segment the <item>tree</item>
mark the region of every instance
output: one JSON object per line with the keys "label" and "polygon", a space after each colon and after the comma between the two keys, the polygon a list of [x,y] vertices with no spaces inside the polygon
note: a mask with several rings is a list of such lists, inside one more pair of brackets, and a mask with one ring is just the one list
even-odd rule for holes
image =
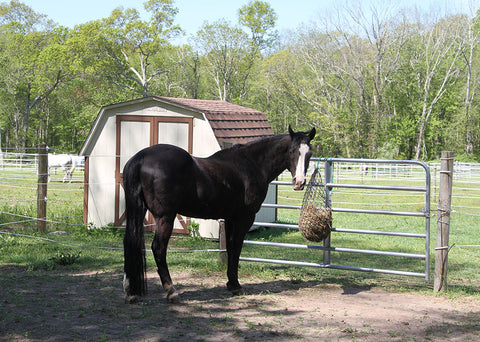
{"label": "tree", "polygon": [[233,26],[225,20],[219,20],[211,24],[205,23],[195,36],[195,46],[205,71],[205,79],[213,81],[213,86],[210,90],[211,96],[223,100],[240,102],[245,101],[253,79],[253,73],[262,58],[262,53],[271,48],[277,38],[277,33],[274,28],[277,17],[274,11],[268,3],[259,0],[250,2],[238,10],[238,22],[250,31],[250,38],[240,27]]}
{"label": "tree", "polygon": [[260,77],[255,85],[256,90],[251,101],[255,101],[253,106],[269,114],[269,120],[272,125],[275,132],[287,132],[289,124],[294,124],[296,128],[307,124],[305,115],[297,115],[307,111],[308,104],[304,100],[301,93],[302,84],[303,67],[288,49],[283,49],[269,56],[263,60],[260,69]]}
{"label": "tree", "polygon": [[477,92],[480,85],[480,75],[479,66],[476,62],[478,59],[478,46],[480,42],[480,35],[479,31],[480,25],[480,13],[472,16],[472,19],[466,18],[464,22],[465,34],[465,48],[462,52],[462,56],[466,66],[466,75],[464,99],[464,110],[459,116],[457,126],[457,131],[454,135],[458,140],[462,140],[463,144],[462,149],[467,155],[471,155],[475,148],[479,148],[480,134],[479,135],[480,121],[480,117],[474,109],[474,105],[478,101],[475,101]]}
{"label": "tree", "polygon": [[[385,131],[381,124],[385,122],[385,118],[392,115],[388,100],[385,96],[386,87],[392,82],[392,77],[399,64],[401,52],[405,44],[407,37],[407,19],[404,11],[399,11],[389,2],[383,3],[376,7],[371,7],[367,14],[362,7],[356,8],[347,8],[348,18],[353,24],[350,32],[359,37],[366,37],[368,43],[371,47],[371,52],[374,63],[364,66],[370,70],[368,75],[372,80],[365,79],[365,83],[371,83],[371,87],[367,85],[364,89],[368,94],[369,101],[366,105],[368,109],[372,114],[371,123],[371,137],[370,156],[376,156],[378,151],[379,144]],[[337,30],[341,28],[337,26]]]}
{"label": "tree", "polygon": [[421,57],[423,58],[422,70],[418,70],[419,79],[423,93],[422,96],[422,109],[418,124],[418,134],[415,149],[415,159],[428,156],[425,143],[425,136],[429,121],[434,111],[434,107],[461,76],[461,68],[460,61],[464,46],[464,41],[462,37],[463,23],[459,18],[453,17],[440,20],[431,27],[424,31],[422,44],[425,48]]}
{"label": "tree", "polygon": [[13,107],[9,111],[14,113],[13,118],[17,130],[15,133],[17,146],[25,148],[31,119],[31,115],[34,109],[38,109],[38,122],[43,124],[42,130],[31,137],[33,140],[44,139],[47,130],[46,123],[42,118],[41,114],[47,103],[50,96],[70,74],[68,67],[69,57],[64,48],[67,32],[64,28],[57,27],[43,15],[37,13],[27,6],[15,0],[8,4],[2,3],[0,7],[1,38],[0,39],[1,79],[5,92],[13,97]]}
{"label": "tree", "polygon": [[246,76],[250,71],[249,67],[250,63],[246,58],[248,54],[246,47],[248,43],[247,35],[240,28],[232,27],[224,20],[220,20],[212,24],[205,23],[197,33],[196,38],[197,50],[202,55],[205,62],[206,73],[209,79],[213,81],[212,96],[220,100],[229,101],[233,99],[240,101],[246,92],[245,82]]}
{"label": "tree", "polygon": [[187,45],[183,45],[174,49],[174,53],[170,58],[170,62],[175,65],[178,71],[175,75],[177,81],[177,85],[182,91],[184,97],[197,99],[200,95],[200,81],[201,59],[198,52],[193,51],[191,47]]}
{"label": "tree", "polygon": [[180,26],[174,24],[174,18],[178,10],[173,4],[173,0],[149,0],[143,4],[145,9],[151,15],[149,21],[141,21],[139,12],[134,9],[124,9],[120,7],[113,10],[110,17],[78,26],[73,33],[76,44],[76,48],[84,54],[84,67],[93,69],[96,74],[106,78],[114,84],[128,89],[142,96],[150,96],[150,84],[154,79],[169,71],[159,66],[154,67],[151,62],[151,58],[169,46],[169,40],[181,32]]}
{"label": "tree", "polygon": [[272,47],[278,39],[278,33],[275,29],[276,21],[278,17],[272,7],[266,2],[258,0],[251,1],[246,5],[242,6],[238,11],[239,23],[249,29],[251,33],[251,41],[252,53],[255,54],[271,49]]}
{"label": "tree", "polygon": [[328,127],[336,142],[348,157],[354,156],[364,156],[367,140],[370,133],[370,112],[367,108],[369,95],[369,91],[367,81],[371,72],[368,67],[371,54],[370,47],[365,41],[345,32],[320,30],[316,26],[300,31],[293,41],[297,43],[290,48],[292,52],[306,68],[305,80],[301,89],[302,96],[312,107],[316,114],[311,116],[311,124],[320,127]]}
{"label": "tree", "polygon": [[307,67],[310,74],[308,85],[303,91],[305,98],[317,111],[317,118],[325,118],[334,132],[335,140],[340,143],[347,156],[368,157],[372,158],[377,155],[386,133],[386,124],[393,114],[392,106],[385,94],[399,65],[400,55],[406,40],[406,14],[386,5],[378,7],[371,7],[367,12],[362,6],[337,8],[336,16],[330,13],[316,24],[299,31],[294,40],[298,42],[291,49]]}

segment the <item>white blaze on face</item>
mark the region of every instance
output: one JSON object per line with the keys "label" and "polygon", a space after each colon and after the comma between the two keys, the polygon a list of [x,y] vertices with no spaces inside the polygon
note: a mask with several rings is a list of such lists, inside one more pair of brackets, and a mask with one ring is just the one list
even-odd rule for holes
{"label": "white blaze on face", "polygon": [[296,190],[300,190],[302,189],[305,182],[305,162],[306,154],[307,154],[309,150],[309,146],[306,144],[301,144],[299,148],[299,156],[294,177],[294,189]]}

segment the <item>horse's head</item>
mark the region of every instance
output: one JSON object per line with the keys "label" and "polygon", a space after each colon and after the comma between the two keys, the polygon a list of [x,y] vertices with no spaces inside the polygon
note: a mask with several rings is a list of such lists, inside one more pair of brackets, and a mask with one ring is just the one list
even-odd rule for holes
{"label": "horse's head", "polygon": [[294,187],[294,190],[303,190],[306,180],[306,175],[311,155],[312,155],[310,141],[315,137],[316,131],[314,127],[308,132],[294,132],[289,125],[289,133],[292,141],[289,150],[289,164],[288,169],[292,175],[292,183]]}

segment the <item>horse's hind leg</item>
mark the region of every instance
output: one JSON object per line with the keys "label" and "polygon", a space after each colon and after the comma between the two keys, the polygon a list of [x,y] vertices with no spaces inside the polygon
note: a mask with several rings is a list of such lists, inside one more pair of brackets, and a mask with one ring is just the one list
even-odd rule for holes
{"label": "horse's hind leg", "polygon": [[76,167],[75,162],[72,158],[72,163],[70,168],[68,172],[69,176],[69,183],[71,183],[72,182],[73,174],[75,170]]}
{"label": "horse's hind leg", "polygon": [[159,275],[164,289],[167,293],[167,298],[169,302],[179,302],[178,294],[175,289],[172,282],[166,261],[166,257],[168,242],[172,233],[175,215],[169,216],[165,215],[160,217],[155,217],[156,225],[156,230],[152,245],[152,249],[157,266]]}

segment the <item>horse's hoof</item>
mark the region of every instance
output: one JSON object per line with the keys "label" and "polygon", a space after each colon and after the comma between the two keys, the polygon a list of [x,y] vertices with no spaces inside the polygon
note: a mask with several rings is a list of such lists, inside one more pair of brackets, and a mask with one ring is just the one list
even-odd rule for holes
{"label": "horse's hoof", "polygon": [[231,292],[233,296],[238,296],[246,294],[243,289],[239,284],[235,285],[233,285],[229,282],[227,282],[227,289]]}
{"label": "horse's hoof", "polygon": [[240,289],[231,290],[232,295],[235,296],[241,296],[246,294],[246,292],[242,289],[244,288],[238,288]]}
{"label": "horse's hoof", "polygon": [[125,298],[125,303],[128,304],[133,304],[137,303],[141,301],[141,297],[137,295],[126,295]]}
{"label": "horse's hoof", "polygon": [[179,303],[180,301],[180,297],[178,293],[179,292],[170,292],[172,293],[168,293],[167,298],[168,302],[174,304]]}
{"label": "horse's hoof", "polygon": [[242,287],[238,287],[234,288],[230,287],[228,289],[232,294],[234,296],[241,296],[246,294]]}

